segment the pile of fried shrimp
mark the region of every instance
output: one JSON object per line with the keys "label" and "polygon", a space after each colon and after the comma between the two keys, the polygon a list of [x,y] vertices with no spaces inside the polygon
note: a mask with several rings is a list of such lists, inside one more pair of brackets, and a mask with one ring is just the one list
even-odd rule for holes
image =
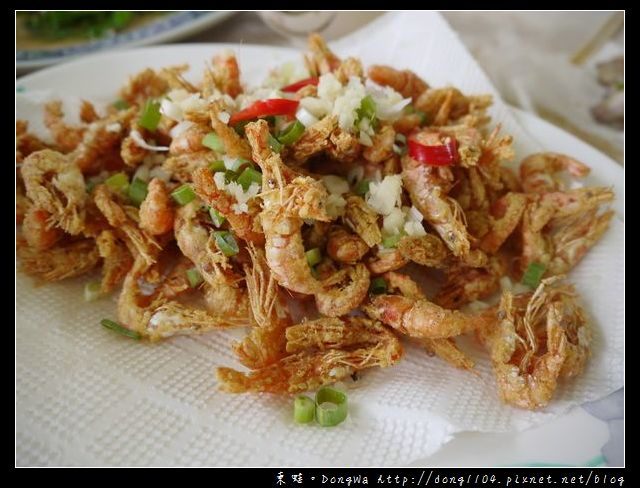
{"label": "pile of fried shrimp", "polygon": [[[246,326],[246,336],[230,346],[247,371],[218,367],[219,388],[228,392],[299,393],[340,381],[368,368],[392,366],[402,359],[405,340],[419,344],[428,360],[442,360],[471,372],[475,363],[455,342],[465,334],[482,345],[490,357],[500,400],[517,408],[540,409],[549,403],[559,383],[582,374],[590,354],[590,327],[575,289],[564,277],[605,233],[614,212],[601,207],[615,198],[609,187],[585,187],[575,181],[590,173],[587,165],[561,153],[536,153],[524,158],[515,172],[512,138],[489,126],[490,95],[465,95],[454,87],[434,88],[410,70],[374,65],[365,70],[358,58],[339,59],[318,35],[311,35],[303,64],[274,69],[261,87],[250,90],[240,82],[240,70],[233,52],[213,56],[198,84],[186,80],[187,65],[143,71],[130,78],[114,104],[101,109],[84,100],[77,125],[67,122],[60,100],[44,105],[44,121],[53,142],[46,142],[29,131],[26,121],[16,121],[18,257],[22,271],[43,283],[102,272],[97,288],[101,297],[119,290],[117,321],[124,330],[150,341]],[[438,291],[428,294],[407,272],[407,266],[438,281]],[[307,315],[295,320],[291,303],[304,304]]]}

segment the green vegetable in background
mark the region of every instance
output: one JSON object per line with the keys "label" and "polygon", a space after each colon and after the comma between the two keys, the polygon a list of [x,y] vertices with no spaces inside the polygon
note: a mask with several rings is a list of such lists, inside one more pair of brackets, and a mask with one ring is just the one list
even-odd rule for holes
{"label": "green vegetable in background", "polygon": [[40,12],[26,12],[18,14],[25,19],[24,24],[33,36],[49,39],[59,39],[67,37],[75,37],[98,38],[110,31],[119,31],[127,27],[138,16],[147,14],[151,12],[114,11],[110,12],[82,11],[44,11]]}

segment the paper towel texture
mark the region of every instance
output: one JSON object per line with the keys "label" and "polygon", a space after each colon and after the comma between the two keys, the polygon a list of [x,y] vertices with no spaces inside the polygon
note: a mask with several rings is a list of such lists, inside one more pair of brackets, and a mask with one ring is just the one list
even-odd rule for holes
{"label": "paper towel texture", "polygon": [[[215,466],[304,466],[308,465],[401,466],[433,453],[458,431],[503,432],[521,430],[560,415],[570,407],[605,395],[623,386],[624,289],[623,222],[616,218],[607,234],[571,274],[594,324],[593,356],[584,375],[560,387],[551,405],[542,412],[525,412],[500,404],[489,362],[478,346],[468,343],[468,351],[477,360],[476,375],[457,370],[409,345],[404,359],[395,367],[367,372],[349,389],[350,415],[339,427],[298,426],[293,422],[291,399],[267,395],[229,395],[217,391],[213,367],[220,365],[239,367],[230,350],[231,342],[242,335],[242,331],[225,331],[190,337],[178,337],[153,345],[127,340],[99,326],[100,319],[115,316],[115,296],[87,305],[82,300],[83,279],[37,287],[24,275],[17,274],[16,321],[16,465]],[[365,64],[386,64],[414,70],[435,86],[451,84],[468,93],[494,93],[497,100],[490,114],[514,137],[519,155],[544,147],[518,125],[470,55],[438,14],[410,12],[387,15],[333,46],[338,54],[361,56]]]}

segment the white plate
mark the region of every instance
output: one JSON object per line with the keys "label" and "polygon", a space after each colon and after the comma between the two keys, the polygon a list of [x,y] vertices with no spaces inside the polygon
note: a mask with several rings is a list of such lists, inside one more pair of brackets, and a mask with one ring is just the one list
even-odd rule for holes
{"label": "white plate", "polygon": [[[206,62],[216,50],[235,48],[246,80],[262,79],[271,67],[285,61],[299,59],[300,53],[289,49],[231,44],[197,45],[165,46],[102,54],[74,61],[27,76],[19,80],[19,86],[25,90],[51,90],[64,94],[102,100],[113,100],[122,82],[129,75],[147,67],[157,67],[188,62],[198,77]],[[581,465],[602,464],[601,450],[610,435],[606,423],[590,415],[583,408],[575,408],[567,414],[545,425],[517,434],[485,434],[475,433],[461,434],[434,455],[413,464],[420,465],[507,465],[540,464]],[[573,136],[525,112],[515,111],[518,120],[546,149],[569,153],[581,160],[587,161],[592,168],[588,183],[605,183],[614,186],[617,196],[614,206],[620,218],[624,220],[624,177],[622,167],[604,155]],[[38,435],[45,435],[48,429],[55,434],[56,427],[49,425],[40,430],[36,405],[17,403],[18,412],[22,412],[19,424],[25,431],[18,430],[17,442],[30,445],[39,445]],[[48,463],[64,462],[75,464],[90,462],[91,456],[80,451],[69,460],[69,453],[58,459],[55,452],[42,457]],[[39,458],[22,445],[22,461],[27,464]],[[268,464],[270,457],[265,454],[264,458],[243,461],[247,464]],[[115,457],[112,464],[126,464],[126,459]],[[96,369],[87,356],[87,368]],[[35,420],[32,426],[28,415],[33,415]],[[73,284],[76,290],[80,293],[80,285]],[[21,371],[22,364],[18,362],[17,372]],[[25,385],[33,384],[26,378]],[[295,459],[289,459],[292,464],[296,464]],[[202,460],[210,464],[212,460]],[[42,402],[47,403],[43,395]],[[69,333],[67,328],[62,333]]]}
{"label": "white plate", "polygon": [[16,68],[19,73],[41,68],[69,60],[79,56],[96,53],[101,51],[149,45],[172,41],[195,34],[207,28],[223,21],[230,16],[236,13],[232,11],[222,12],[200,12],[185,11],[173,13],[145,23],[139,27],[127,30],[108,37],[67,46],[48,49],[25,49],[16,51]]}

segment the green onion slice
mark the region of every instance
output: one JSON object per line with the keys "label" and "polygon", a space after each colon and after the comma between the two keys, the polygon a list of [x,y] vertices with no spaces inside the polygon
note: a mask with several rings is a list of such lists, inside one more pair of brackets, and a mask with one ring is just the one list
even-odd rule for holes
{"label": "green onion slice", "polygon": [[128,176],[124,173],[120,172],[113,175],[106,179],[105,183],[111,190],[119,192],[126,192],[129,184],[129,180]]}
{"label": "green onion slice", "polygon": [[322,426],[334,426],[339,424],[346,419],[348,411],[348,406],[347,397],[345,393],[330,387],[322,387],[317,391],[315,400],[316,406],[316,421]]}
{"label": "green onion slice", "polygon": [[282,144],[286,145],[290,145],[296,142],[303,134],[305,130],[305,127],[300,121],[296,120],[293,124],[289,125],[278,137],[278,139]]}
{"label": "green onion slice", "polygon": [[371,96],[367,95],[362,99],[360,107],[357,111],[358,116],[358,120],[362,120],[364,118],[368,118],[373,123],[375,118],[376,110],[376,106],[375,102]]}
{"label": "green onion slice", "polygon": [[133,181],[129,186],[128,191],[128,195],[130,200],[135,206],[139,207],[146,197],[148,192],[148,184],[141,179],[136,177]]}
{"label": "green onion slice", "polygon": [[384,278],[378,277],[372,280],[370,285],[369,292],[372,294],[382,294],[386,293],[387,289],[387,284]]}
{"label": "green onion slice", "polygon": [[402,238],[404,235],[401,233],[393,235],[384,237],[382,241],[382,246],[386,248],[396,248],[399,242]]}
{"label": "green onion slice", "polygon": [[522,279],[522,283],[533,288],[537,288],[547,268],[542,264],[534,262],[530,264],[524,274]]}
{"label": "green onion slice", "polygon": [[420,126],[423,126],[428,123],[427,122],[428,118],[426,113],[422,111],[418,110],[417,110],[414,112],[420,116]]}
{"label": "green onion slice", "polygon": [[101,285],[100,281],[94,281],[85,284],[84,291],[84,301],[89,302],[94,301],[98,299],[102,296]]}
{"label": "green onion slice", "polygon": [[191,288],[195,288],[201,284],[204,280],[201,274],[196,267],[189,269],[186,272],[187,278],[189,282],[189,284]]}
{"label": "green onion slice", "polygon": [[283,144],[271,134],[269,134],[268,137],[268,141],[269,145],[274,152],[279,153],[280,153],[283,147]]}
{"label": "green onion slice", "polygon": [[172,198],[180,205],[183,206],[189,203],[195,199],[196,195],[193,189],[189,185],[185,184],[180,187],[171,193]]}
{"label": "green onion slice", "polygon": [[214,225],[219,228],[220,227],[224,224],[225,220],[226,220],[224,216],[217,211],[217,210],[213,208],[209,208],[209,214]]}
{"label": "green onion slice", "polygon": [[213,132],[211,132],[204,136],[201,142],[204,146],[209,148],[218,153],[225,153],[225,148],[223,143],[219,136]]}
{"label": "green onion slice", "polygon": [[370,181],[368,180],[361,180],[355,187],[354,191],[357,195],[364,196],[369,192],[370,185]]}
{"label": "green onion slice", "polygon": [[256,183],[261,186],[262,184],[262,174],[250,167],[247,167],[237,178],[237,183],[239,183],[246,192],[248,190],[252,183]]}
{"label": "green onion slice", "polygon": [[119,110],[124,110],[130,107],[130,105],[127,101],[122,99],[118,99],[112,104],[114,108],[118,109]]}
{"label": "green onion slice", "polygon": [[160,102],[152,99],[148,99],[145,104],[143,108],[142,112],[138,121],[139,125],[150,131],[154,131],[156,130],[161,118],[160,107]]}
{"label": "green onion slice", "polygon": [[223,160],[218,160],[209,164],[209,168],[212,172],[216,173],[214,172],[226,171],[226,167]]}
{"label": "green onion slice", "polygon": [[89,195],[93,190],[96,186],[97,186],[98,182],[97,180],[88,180],[85,185],[86,191]]}
{"label": "green onion slice", "polygon": [[230,170],[226,170],[224,174],[225,174],[225,181],[228,185],[228,183],[237,181],[239,175],[237,172]]}
{"label": "green onion slice", "polygon": [[294,403],[294,418],[295,422],[300,423],[307,423],[312,421],[315,417],[315,405],[314,401],[310,398],[304,395],[300,395],[295,398]]}
{"label": "green onion slice", "polygon": [[309,265],[312,267],[321,262],[322,258],[322,254],[319,248],[314,248],[304,253],[306,257],[306,258]]}
{"label": "green onion slice", "polygon": [[229,257],[238,254],[239,248],[237,243],[233,235],[228,231],[214,231],[213,234],[217,247],[222,251],[225,256]]}
{"label": "green onion slice", "polygon": [[104,319],[100,322],[102,326],[112,330],[118,333],[137,340],[141,339],[142,336],[137,332],[126,328],[119,324],[111,320],[107,319]]}

